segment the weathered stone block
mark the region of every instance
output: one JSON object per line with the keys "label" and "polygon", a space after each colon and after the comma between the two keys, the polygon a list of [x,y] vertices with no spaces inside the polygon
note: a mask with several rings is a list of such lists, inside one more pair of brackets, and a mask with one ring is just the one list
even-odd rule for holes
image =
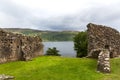
{"label": "weathered stone block", "polygon": [[109,50],[105,49],[101,50],[101,52],[99,54],[98,59],[97,70],[104,73],[110,73],[110,61],[109,63],[110,55]]}
{"label": "weathered stone block", "polygon": [[12,80],[16,77],[12,76],[11,76],[3,74],[1,75],[0,76],[0,80]]}

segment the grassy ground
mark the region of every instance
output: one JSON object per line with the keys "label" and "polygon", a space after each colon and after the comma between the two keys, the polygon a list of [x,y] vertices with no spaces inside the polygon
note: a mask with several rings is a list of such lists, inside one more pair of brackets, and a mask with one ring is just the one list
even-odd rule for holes
{"label": "grassy ground", "polygon": [[111,74],[103,74],[96,71],[96,65],[97,60],[93,59],[81,58],[64,58],[62,57],[44,56],[42,57],[36,58],[31,61],[26,62],[22,61],[11,62],[9,63],[4,64],[0,64],[0,74],[5,74],[15,76],[15,80],[120,80],[120,59],[111,59],[111,66],[112,70]]}

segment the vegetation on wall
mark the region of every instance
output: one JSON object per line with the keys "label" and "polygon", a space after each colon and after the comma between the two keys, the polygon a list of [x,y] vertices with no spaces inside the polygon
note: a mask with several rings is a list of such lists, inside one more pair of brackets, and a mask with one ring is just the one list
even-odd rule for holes
{"label": "vegetation on wall", "polygon": [[85,57],[87,54],[87,44],[88,46],[87,37],[87,32],[86,31],[84,32],[79,32],[74,38],[74,49],[77,53],[77,55],[75,56],[80,57]]}

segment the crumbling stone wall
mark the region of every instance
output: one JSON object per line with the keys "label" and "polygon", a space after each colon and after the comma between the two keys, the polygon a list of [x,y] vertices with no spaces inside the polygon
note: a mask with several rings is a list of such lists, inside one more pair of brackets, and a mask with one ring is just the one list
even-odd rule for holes
{"label": "crumbling stone wall", "polygon": [[34,57],[38,56],[43,55],[43,47],[42,40],[38,37],[36,37],[24,36],[20,34],[16,34],[8,32],[1,30],[0,31],[0,63],[8,62],[9,61],[24,60],[29,60]]}
{"label": "crumbling stone wall", "polygon": [[112,28],[106,26],[98,25],[90,23],[87,25],[88,31],[87,29],[88,35],[88,56],[90,57],[97,58],[99,54],[99,51],[95,50],[96,49],[104,49],[106,45],[109,47],[110,51],[110,57],[116,57],[120,55],[120,33],[116,30]]}
{"label": "crumbling stone wall", "polygon": [[110,73],[111,69],[110,71],[110,60],[109,62],[110,58],[110,54],[108,49],[103,49],[103,51],[102,49],[100,53],[99,53],[97,67],[97,71],[100,71],[104,73],[105,72],[106,73]]}
{"label": "crumbling stone wall", "polygon": [[110,62],[109,60],[111,56],[111,58],[118,57],[120,54],[120,33],[116,30],[112,28],[100,25],[96,25],[96,24],[89,23],[87,26],[88,28],[87,33],[88,31],[88,57],[97,58],[98,58],[97,70],[101,72],[108,73],[110,73],[111,69],[110,68]]}

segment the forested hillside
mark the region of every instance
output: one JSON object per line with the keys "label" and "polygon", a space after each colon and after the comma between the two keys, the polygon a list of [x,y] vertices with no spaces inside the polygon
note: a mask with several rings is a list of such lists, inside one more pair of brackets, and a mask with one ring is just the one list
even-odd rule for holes
{"label": "forested hillside", "polygon": [[11,32],[25,34],[23,35],[36,36],[37,35],[41,37],[43,41],[73,41],[73,37],[79,32],[77,31],[43,31],[39,30],[27,29],[13,28],[4,28],[4,30]]}

